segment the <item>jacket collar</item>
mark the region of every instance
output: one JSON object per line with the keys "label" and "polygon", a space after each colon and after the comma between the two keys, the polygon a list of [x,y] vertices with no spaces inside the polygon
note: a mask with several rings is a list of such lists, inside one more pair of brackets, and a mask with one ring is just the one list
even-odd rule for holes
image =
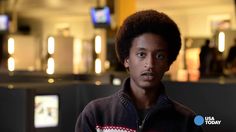
{"label": "jacket collar", "polygon": [[[163,109],[167,109],[173,106],[172,102],[165,93],[165,87],[162,82],[161,85],[160,90],[160,94],[154,107],[154,109],[162,110]],[[121,89],[119,90],[118,95],[122,103],[125,107],[129,107],[128,106],[130,103],[134,105],[131,98],[128,93],[130,92],[128,92],[130,89],[130,78],[128,78],[124,80],[123,84]]]}

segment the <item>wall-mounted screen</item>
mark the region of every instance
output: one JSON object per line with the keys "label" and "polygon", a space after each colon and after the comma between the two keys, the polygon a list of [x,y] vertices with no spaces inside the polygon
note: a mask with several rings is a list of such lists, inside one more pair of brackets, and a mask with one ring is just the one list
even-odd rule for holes
{"label": "wall-mounted screen", "polygon": [[35,107],[34,108],[34,127],[37,128],[55,127],[59,126],[58,125],[59,119],[59,96],[57,95],[36,95],[34,99],[34,103]]}
{"label": "wall-mounted screen", "polygon": [[9,25],[9,17],[8,16],[4,14],[0,14],[0,32],[4,32],[8,31]]}
{"label": "wall-mounted screen", "polygon": [[91,8],[91,13],[92,21],[94,25],[95,28],[102,28],[109,27],[110,25],[110,12],[109,7],[104,6],[106,7],[101,7]]}

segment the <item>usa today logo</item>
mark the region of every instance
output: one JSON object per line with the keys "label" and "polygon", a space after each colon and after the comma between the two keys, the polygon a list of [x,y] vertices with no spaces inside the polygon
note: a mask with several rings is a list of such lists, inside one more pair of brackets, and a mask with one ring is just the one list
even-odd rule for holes
{"label": "usa today logo", "polygon": [[198,116],[195,116],[194,121],[195,125],[200,126],[204,124],[205,123],[207,125],[220,125],[221,124],[221,120],[216,120],[214,116],[208,116],[204,117],[200,115],[196,115]]}

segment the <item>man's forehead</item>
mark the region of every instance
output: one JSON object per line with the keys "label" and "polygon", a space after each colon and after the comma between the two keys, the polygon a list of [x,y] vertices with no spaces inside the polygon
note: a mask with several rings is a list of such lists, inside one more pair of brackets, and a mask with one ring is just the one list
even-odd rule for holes
{"label": "man's forehead", "polygon": [[164,52],[168,51],[168,49],[164,47],[162,48],[163,47],[157,48],[147,48],[142,46],[133,47],[137,50],[142,51],[147,51],[148,50],[153,51]]}

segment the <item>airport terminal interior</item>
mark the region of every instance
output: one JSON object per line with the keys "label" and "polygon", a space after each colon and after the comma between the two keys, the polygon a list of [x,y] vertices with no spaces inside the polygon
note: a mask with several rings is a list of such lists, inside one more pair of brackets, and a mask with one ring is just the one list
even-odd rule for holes
{"label": "airport terminal interior", "polygon": [[116,33],[126,17],[137,11],[148,9],[153,9],[165,13],[173,19],[177,24],[181,32],[182,46],[178,57],[163,78],[163,82],[166,87],[167,94],[172,98],[192,108],[194,112],[205,117],[213,117],[217,120],[221,120],[221,125],[202,125],[205,132],[236,132],[236,103],[234,103],[236,90],[236,0],[39,0],[35,1],[31,0],[0,0],[0,132],[74,132],[76,120],[82,110],[87,103],[94,99],[107,96],[112,94],[119,90],[124,79],[128,77],[128,73],[116,57],[115,46],[115,41]]}

